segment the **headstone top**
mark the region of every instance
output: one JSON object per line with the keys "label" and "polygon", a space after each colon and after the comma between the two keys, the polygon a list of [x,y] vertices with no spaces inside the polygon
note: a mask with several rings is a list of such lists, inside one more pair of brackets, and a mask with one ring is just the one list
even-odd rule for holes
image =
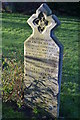
{"label": "headstone top", "polygon": [[55,15],[52,15],[52,12],[48,6],[44,3],[45,4],[43,4],[36,10],[36,14],[34,14],[29,18],[27,22],[28,22],[28,23],[32,28],[34,33],[34,31],[44,34],[43,33],[47,32],[46,31],[46,29],[50,31],[49,32],[56,26],[60,24],[60,22]]}
{"label": "headstone top", "polygon": [[48,5],[44,3],[44,4],[41,5],[36,11],[37,14],[41,12],[45,13],[47,16],[51,15],[52,13],[51,9],[47,6]]}

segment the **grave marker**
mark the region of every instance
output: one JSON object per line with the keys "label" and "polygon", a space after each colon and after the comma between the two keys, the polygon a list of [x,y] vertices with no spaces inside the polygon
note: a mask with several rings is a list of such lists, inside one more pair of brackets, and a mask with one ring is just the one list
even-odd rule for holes
{"label": "grave marker", "polygon": [[27,22],[31,26],[33,30],[33,34],[24,42],[24,74],[25,92],[24,90],[25,96],[24,94],[26,104],[32,106],[30,107],[34,107],[35,105],[39,106],[43,108],[50,113],[55,117],[58,117],[59,115],[59,103],[60,87],[61,81],[62,63],[62,53],[63,49],[62,45],[55,37],[53,33],[53,29],[60,24],[59,20],[58,19],[55,15],[53,15],[51,10],[50,9],[46,4],[42,4],[36,11],[36,14],[34,14],[29,18]]}

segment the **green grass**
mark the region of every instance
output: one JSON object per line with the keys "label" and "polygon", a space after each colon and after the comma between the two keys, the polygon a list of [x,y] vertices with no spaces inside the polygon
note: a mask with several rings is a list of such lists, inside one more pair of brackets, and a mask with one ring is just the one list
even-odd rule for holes
{"label": "green grass", "polygon": [[[80,97],[79,90],[79,81],[78,76],[79,78],[78,69],[79,71],[78,60],[78,44],[79,40],[78,38],[79,28],[78,30],[79,22],[80,22],[78,18],[72,17],[65,16],[67,17],[62,16],[58,16],[59,20],[61,21],[61,25],[56,29],[55,30],[55,34],[56,36],[63,45],[64,47],[63,61],[62,78],[61,87],[60,104],[60,117],[77,118],[79,118],[80,113],[78,112],[80,111],[79,104]],[[21,60],[23,64],[24,55],[24,41],[31,35],[32,31],[32,30],[29,25],[28,25],[26,21],[31,16],[16,14],[8,14],[4,13],[2,16],[2,40],[3,38],[2,44],[2,48],[3,56],[6,58],[12,59],[16,59],[17,63],[20,59]],[[7,112],[7,110],[5,110],[5,115]],[[13,114],[13,112],[9,113],[12,114]]]}
{"label": "green grass", "polygon": [[6,108],[6,104],[3,104],[3,111],[6,111],[4,112],[3,112],[2,117],[5,118],[23,118],[24,116],[24,114],[20,112],[16,111],[13,110],[12,107],[8,106]]}

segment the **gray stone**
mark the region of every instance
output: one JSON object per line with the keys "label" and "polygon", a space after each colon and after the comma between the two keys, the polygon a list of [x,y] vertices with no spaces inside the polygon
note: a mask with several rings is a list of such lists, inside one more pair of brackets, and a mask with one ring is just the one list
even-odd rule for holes
{"label": "gray stone", "polygon": [[36,14],[34,14],[29,18],[27,22],[31,26],[33,30],[33,34],[24,42],[24,74],[25,92],[25,100],[26,104],[32,106],[30,107],[38,106],[42,107],[45,110],[50,113],[55,117],[58,117],[59,115],[59,101],[61,81],[62,63],[63,47],[61,43],[56,39],[53,33],[53,29],[60,24],[59,20],[58,19],[55,15],[53,15],[51,10],[50,9],[46,4],[42,4],[38,9],[36,12]]}

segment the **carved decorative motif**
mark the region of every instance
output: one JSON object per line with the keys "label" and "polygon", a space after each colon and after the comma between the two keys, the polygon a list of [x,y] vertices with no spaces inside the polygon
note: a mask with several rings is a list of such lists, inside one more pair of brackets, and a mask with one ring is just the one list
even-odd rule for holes
{"label": "carved decorative motif", "polygon": [[36,26],[37,24],[38,30],[41,34],[45,29],[48,24],[48,22],[45,17],[45,16],[42,12],[38,15],[38,19],[37,17],[33,22]]}

